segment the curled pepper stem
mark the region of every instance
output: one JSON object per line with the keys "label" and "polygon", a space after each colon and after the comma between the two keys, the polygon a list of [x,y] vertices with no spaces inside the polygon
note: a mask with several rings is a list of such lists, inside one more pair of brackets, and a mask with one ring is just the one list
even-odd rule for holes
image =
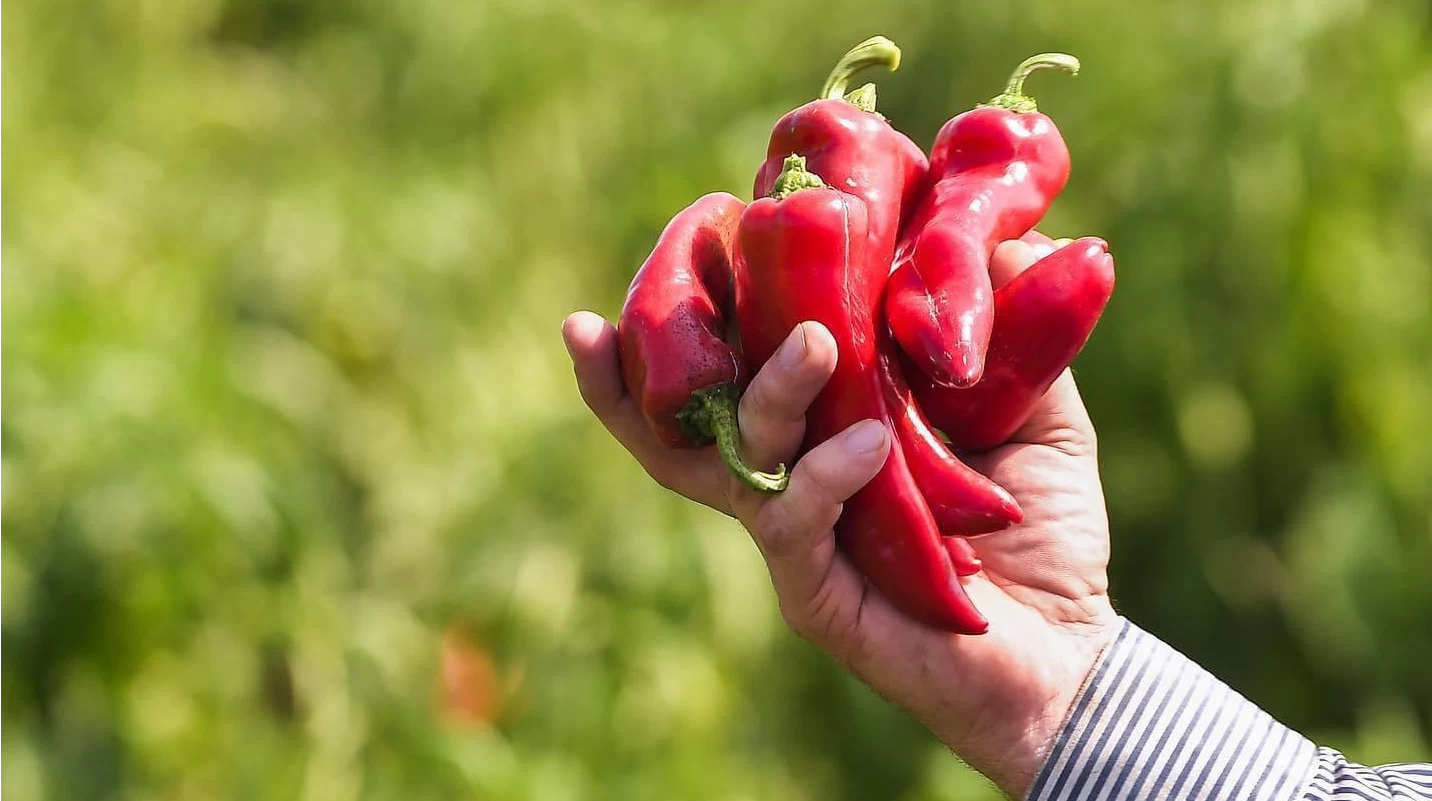
{"label": "curled pepper stem", "polygon": [[850,82],[854,75],[867,68],[882,66],[892,71],[898,69],[902,52],[891,40],[883,36],[874,36],[855,46],[839,60],[827,78],[818,97],[822,99],[843,99],[868,112],[874,112],[876,101],[874,84],[867,84],[855,90],[847,91]]}
{"label": "curled pepper stem", "polygon": [[1080,68],[1080,61],[1072,55],[1057,53],[1043,53],[1031,57],[1021,62],[1011,76],[1004,92],[980,106],[1002,108],[1019,113],[1028,113],[1037,111],[1037,104],[1033,98],[1023,93],[1023,83],[1033,72],[1044,69],[1056,69],[1076,76]]}
{"label": "curled pepper stem", "polygon": [[807,170],[805,157],[793,153],[784,160],[782,172],[778,176],[775,182],[770,196],[776,200],[780,200],[799,190],[809,188],[822,188],[826,186],[823,180],[816,174]]}
{"label": "curled pepper stem", "polygon": [[724,382],[694,392],[689,405],[678,415],[682,425],[705,439],[714,439],[721,458],[733,475],[753,490],[765,493],[776,493],[785,490],[789,483],[789,473],[784,463],[771,472],[758,471],[746,464],[740,453],[740,436],[737,412],[740,392],[734,382]]}

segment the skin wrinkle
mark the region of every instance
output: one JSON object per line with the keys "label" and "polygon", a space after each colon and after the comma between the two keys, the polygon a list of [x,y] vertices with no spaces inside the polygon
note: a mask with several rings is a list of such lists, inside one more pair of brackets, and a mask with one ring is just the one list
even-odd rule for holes
{"label": "skin wrinkle", "polygon": [[806,601],[801,615],[793,621],[788,621],[796,631],[819,632],[819,636],[813,638],[819,641],[828,641],[840,610],[831,610],[831,604],[834,597],[834,588],[830,582],[823,581],[814,596]]}
{"label": "skin wrinkle", "polygon": [[[1050,672],[1043,669],[1044,681],[1016,692],[1014,697],[980,707],[962,738],[978,745],[978,750],[966,755],[966,760],[978,765],[984,773],[998,775],[1026,775],[1023,781],[1033,781],[1033,768],[1016,767],[1024,761],[1016,756],[1028,750],[1027,742],[1039,739],[1035,732],[1042,732],[1049,727],[1048,716],[1042,712],[1057,702],[1059,692],[1053,689],[1058,683],[1047,678]],[[1017,730],[1001,732],[1001,726],[1007,727],[1010,709],[1034,710],[1028,714],[1028,723]],[[980,687],[975,691],[982,696],[996,697],[987,687]],[[936,732],[940,732],[939,719],[927,723]],[[948,720],[950,716],[947,711],[941,718]]]}
{"label": "skin wrinkle", "polygon": [[[865,614],[868,604],[874,600],[871,595],[872,587],[868,581],[862,580],[859,599],[856,605],[848,639],[842,641],[841,647],[832,650],[831,655],[843,666],[868,686],[871,686],[866,673],[867,663],[872,653],[871,640],[865,627]],[[883,694],[879,689],[872,687],[879,696],[892,703],[898,703]],[[832,561],[829,571],[834,569],[836,562]]]}
{"label": "skin wrinkle", "polygon": [[[849,667],[848,654],[853,650],[858,650],[858,645],[862,640],[859,629],[861,604],[856,605],[855,614],[842,624],[838,601],[834,599],[827,583],[822,585],[822,590],[815,599],[815,609],[812,620],[817,626],[819,635],[814,642],[838,642],[843,644],[836,656],[837,660]],[[842,632],[844,636],[836,636],[838,631]],[[827,608],[836,603],[836,608]]]}

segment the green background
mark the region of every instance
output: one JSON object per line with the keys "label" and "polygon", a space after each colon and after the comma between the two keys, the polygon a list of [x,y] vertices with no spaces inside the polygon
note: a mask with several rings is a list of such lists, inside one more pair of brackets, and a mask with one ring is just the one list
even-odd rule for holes
{"label": "green background", "polygon": [[[629,278],[666,220],[696,195],[721,188],[745,196],[772,122],[812,95],[844,49],[878,32],[905,48],[901,72],[878,77],[882,111],[926,147],[944,118],[995,93],[1018,60],[1044,49],[1079,54],[1082,76],[1037,75],[1028,84],[1070,142],[1075,172],[1042,228],[1055,236],[1105,235],[1119,263],[1119,290],[1076,370],[1098,428],[1114,538],[1113,591],[1119,608],[1309,735],[1369,762],[1432,758],[1432,15],[1424,0],[1273,0],[824,3],[288,0],[18,0],[4,14],[3,794],[8,799],[979,799],[996,795],[928,736],[782,628],[756,549],[735,524],[657,489],[592,420],[575,392],[557,326],[571,308],[616,313]],[[441,631],[454,625],[493,665],[491,724],[451,722],[433,702]]]}

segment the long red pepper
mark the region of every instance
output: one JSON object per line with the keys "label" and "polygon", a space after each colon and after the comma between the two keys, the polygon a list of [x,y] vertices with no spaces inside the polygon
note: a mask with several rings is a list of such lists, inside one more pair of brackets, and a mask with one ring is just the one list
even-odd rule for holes
{"label": "long red pepper", "polygon": [[995,292],[995,320],[983,379],[974,387],[963,389],[940,387],[923,375],[911,373],[911,384],[922,408],[959,450],[986,450],[1004,443],[1026,420],[1033,406],[1085,345],[1112,293],[1115,281],[1113,260],[1103,239],[1087,237],[1075,241],[1039,260]]}
{"label": "long red pepper", "polygon": [[769,474],[747,466],[740,456],[737,406],[745,371],[742,355],[726,343],[727,321],[733,305],[732,246],[745,203],[728,193],[711,193],[700,198],[673,218],[663,231],[656,246],[633,278],[617,325],[624,380],[652,430],[670,447],[700,447],[714,440],[723,459],[734,474],[753,489],[770,493],[784,489],[789,480],[784,466]]}
{"label": "long red pepper", "polygon": [[[804,450],[826,440],[861,419],[872,418],[893,427],[878,350],[880,298],[887,274],[886,263],[871,260],[867,205],[858,198],[829,187],[804,169],[804,158],[792,156],[769,197],[755,200],[743,214],[738,234],[737,313],[743,346],[753,365],[768,361],[792,327],[805,320],[821,321],[837,340],[838,356],[835,372],[808,411]],[[847,502],[835,528],[838,542],[855,564],[899,609],[928,624],[967,634],[984,633],[989,626],[965,594],[937,526],[909,471],[901,448],[893,448],[877,475]]]}
{"label": "long red pepper", "polygon": [[[869,260],[888,271],[902,219],[914,206],[927,173],[927,158],[918,146],[875,111],[876,93],[873,83],[847,93],[850,78],[863,69],[882,66],[895,71],[900,63],[900,49],[886,37],[875,36],[857,45],[842,57],[828,77],[819,98],[790,111],[774,125],[765,160],[756,174],[754,196],[769,196],[790,154],[804,156],[808,170],[838,189],[862,200],[867,211]],[[880,326],[883,373],[897,441],[941,531],[970,534],[996,531],[1022,519],[1022,511],[1009,493],[954,457],[930,428],[923,414],[913,405],[893,347]],[[954,545],[956,560],[962,573],[975,573],[980,565],[972,552]]]}
{"label": "long red pepper", "polygon": [[898,350],[881,326],[878,346],[882,383],[896,435],[896,444],[904,456],[911,475],[945,540],[946,549],[958,576],[972,575],[980,571],[982,563],[972,546],[964,539],[954,535],[994,532],[1022,519],[1022,510],[1006,490],[970,468],[956,457],[931,428],[924,413],[915,402],[899,363]]}
{"label": "long red pepper", "polygon": [[1019,237],[1036,224],[1068,180],[1069,153],[1055,125],[1022,90],[1024,79],[1035,70],[1055,68],[1077,75],[1078,60],[1063,54],[1040,54],[1019,64],[1004,93],[983,105],[952,118],[940,131],[931,152],[931,187],[905,230],[887,292],[886,313],[894,336],[916,367],[940,384],[968,388],[980,380],[994,320],[993,292],[988,271],[989,257],[1000,241]]}
{"label": "long red pepper", "polygon": [[903,214],[913,208],[928,168],[928,161],[922,149],[875,111],[876,95],[873,83],[847,92],[848,83],[857,72],[877,66],[896,71],[900,62],[900,49],[886,37],[875,36],[855,46],[840,59],[827,78],[819,98],[788,112],[775,124],[768,145],[767,156],[755,175],[754,198],[769,196],[789,154],[805,156],[808,170],[820,176],[830,185],[861,199],[868,209],[870,239],[877,252],[893,249]]}
{"label": "long red pepper", "polygon": [[878,343],[884,388],[900,446],[904,452],[912,474],[941,531],[946,534],[977,534],[997,531],[1022,520],[1022,511],[1008,491],[968,466],[956,456],[931,427],[932,420],[916,401],[909,387],[924,378],[913,374],[908,384],[905,377],[908,371],[901,368],[898,351],[883,330]]}

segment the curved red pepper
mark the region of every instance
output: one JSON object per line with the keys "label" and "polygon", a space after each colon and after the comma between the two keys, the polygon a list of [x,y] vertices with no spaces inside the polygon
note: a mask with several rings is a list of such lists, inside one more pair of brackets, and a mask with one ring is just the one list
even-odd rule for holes
{"label": "curved red pepper", "polygon": [[912,389],[931,420],[962,450],[986,450],[1005,443],[1028,418],[1030,410],[1085,345],[1112,294],[1115,279],[1113,259],[1103,239],[1088,237],[1079,239],[1041,259],[995,292],[995,319],[984,378],[969,390],[940,387],[923,375],[911,374]]}
{"label": "curved red pepper", "polygon": [[977,574],[982,568],[982,562],[968,540],[960,536],[942,535],[943,544],[950,558],[957,575],[961,577]]}
{"label": "curved red pepper", "polygon": [[[876,95],[873,83],[846,93],[851,76],[864,69],[879,66],[897,70],[901,51],[888,38],[876,36],[861,43],[846,53],[832,70],[821,92],[821,97],[787,113],[774,126],[766,157],[757,174],[754,187],[755,197],[769,196],[789,154],[805,156],[807,169],[835,188],[861,199],[867,211],[869,259],[887,273],[903,217],[914,207],[929,166],[922,150],[875,111]],[[1022,519],[1022,513],[1011,494],[957,459],[930,428],[923,414],[914,407],[892,344],[881,328],[880,350],[896,439],[941,531],[970,534],[996,531]],[[958,565],[963,575],[979,571],[979,562],[971,552]]]}
{"label": "curved red pepper", "polygon": [[908,226],[898,251],[886,298],[886,313],[894,336],[915,365],[938,383],[961,387],[973,386],[981,377],[994,319],[993,293],[987,264],[994,249],[1002,240],[1018,238],[1036,224],[1068,179],[1069,153],[1053,121],[1036,111],[1035,101],[1021,93],[1024,79],[1035,69],[1056,68],[1077,74],[1078,61],[1064,54],[1041,54],[1025,61],[1017,68],[1006,90],[989,103],[954,117],[941,130],[932,149],[930,173],[933,183]]}
{"label": "curved red pepper", "polygon": [[897,436],[914,478],[941,531],[946,534],[978,534],[998,531],[1023,520],[1022,510],[1009,492],[961,461],[939,437],[930,424],[930,420],[912,395],[910,385],[919,382],[924,376],[913,374],[909,385],[899,362],[898,352],[887,335],[882,332],[879,345],[883,383]]}
{"label": "curved red pepper", "polygon": [[[804,159],[793,155],[770,197],[753,201],[741,218],[737,270],[737,314],[743,346],[753,365],[769,359],[792,328],[804,320],[817,320],[829,329],[839,346],[836,370],[807,413],[805,449],[824,441],[861,419],[873,418],[893,427],[878,350],[879,304],[887,272],[885,262],[872,261],[865,202],[825,185],[804,169]],[[878,475],[846,502],[835,528],[838,542],[859,569],[900,609],[923,622],[961,633],[982,634],[989,626],[964,593],[941,534],[909,471],[901,448],[892,448]]]}
{"label": "curved red pepper", "polygon": [[624,380],[650,427],[665,444],[674,447],[698,447],[715,441],[724,461],[736,476],[756,490],[768,492],[782,491],[789,481],[784,465],[772,474],[752,469],[741,460],[736,412],[744,370],[742,356],[725,342],[733,281],[732,246],[744,203],[728,193],[711,193],[700,198],[670,221],[654,249],[633,278],[617,325]]}

